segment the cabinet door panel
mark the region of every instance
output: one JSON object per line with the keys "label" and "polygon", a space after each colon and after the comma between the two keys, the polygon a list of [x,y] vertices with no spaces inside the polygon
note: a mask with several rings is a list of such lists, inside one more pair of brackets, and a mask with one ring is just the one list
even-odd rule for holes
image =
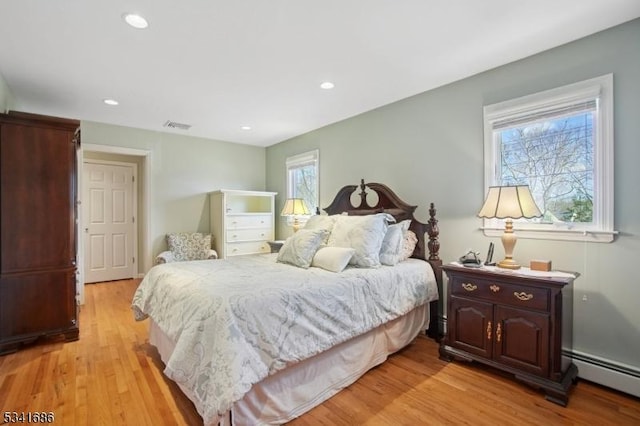
{"label": "cabinet door panel", "polygon": [[491,320],[492,322],[493,307],[490,303],[486,303],[452,296],[450,301],[448,317],[448,324],[449,342],[452,346],[483,357],[491,358],[492,354],[492,341],[493,337]]}
{"label": "cabinet door panel", "polygon": [[57,271],[3,276],[0,281],[0,334],[3,339],[18,336],[41,335],[75,326],[76,322],[75,293],[75,270]]}
{"label": "cabinet door panel", "polygon": [[549,334],[550,320],[549,315],[531,311],[516,309],[498,305],[496,309],[495,318],[496,323],[495,356],[497,361],[531,373],[546,377],[549,371]]}
{"label": "cabinet door panel", "polygon": [[43,128],[17,124],[4,124],[0,126],[2,191],[0,195],[3,208],[1,219],[2,238],[0,260],[3,273],[26,271],[33,269],[62,268],[71,266],[75,259],[75,146],[73,142],[73,133],[64,130]]}

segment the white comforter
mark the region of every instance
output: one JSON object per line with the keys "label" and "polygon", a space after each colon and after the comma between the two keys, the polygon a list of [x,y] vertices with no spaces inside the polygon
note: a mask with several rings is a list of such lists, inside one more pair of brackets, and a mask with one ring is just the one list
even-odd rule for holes
{"label": "white comforter", "polygon": [[150,316],[177,345],[166,365],[165,374],[193,394],[196,406],[206,425],[223,414],[257,382],[290,364],[303,360],[402,315],[427,302],[437,299],[437,288],[432,270],[427,262],[411,259],[393,267],[385,266],[375,269],[349,268],[338,274],[315,268],[303,269],[275,262],[275,255],[238,256],[230,259],[171,263],[153,267],[142,281],[134,296],[132,305],[137,321]]}

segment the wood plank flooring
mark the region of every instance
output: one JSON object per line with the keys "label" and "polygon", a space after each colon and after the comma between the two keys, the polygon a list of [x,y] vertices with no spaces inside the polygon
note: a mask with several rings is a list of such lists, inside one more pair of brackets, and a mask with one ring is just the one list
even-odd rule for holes
{"label": "wood plank flooring", "polygon": [[[163,366],[155,349],[147,343],[148,323],[134,321],[129,305],[139,279],[86,285],[86,302],[80,313],[80,341],[68,343],[50,341],[37,343],[18,352],[0,357],[0,407],[1,411],[52,412],[57,425],[201,425],[202,421],[194,407],[174,383],[163,376]],[[354,384],[310,412],[291,422],[292,426],[321,425],[460,425],[640,425],[640,399],[582,380],[573,388],[568,407],[564,408],[546,401],[540,393],[502,374],[475,364],[447,363],[438,359],[437,343],[420,336],[413,344],[393,356],[385,363],[369,372]]]}

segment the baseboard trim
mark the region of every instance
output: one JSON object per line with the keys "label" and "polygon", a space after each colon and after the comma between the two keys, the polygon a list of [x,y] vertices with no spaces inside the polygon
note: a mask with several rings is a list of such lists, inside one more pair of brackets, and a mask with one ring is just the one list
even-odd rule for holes
{"label": "baseboard trim", "polygon": [[631,366],[619,363],[577,351],[563,353],[573,359],[573,363],[578,367],[578,377],[600,384],[625,393],[640,397],[640,370]]}

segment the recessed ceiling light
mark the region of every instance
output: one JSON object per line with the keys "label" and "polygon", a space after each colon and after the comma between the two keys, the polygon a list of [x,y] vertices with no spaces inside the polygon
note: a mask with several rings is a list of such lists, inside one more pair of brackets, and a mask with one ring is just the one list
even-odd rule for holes
{"label": "recessed ceiling light", "polygon": [[320,86],[322,89],[326,89],[326,90],[334,88],[335,86],[332,82],[326,81],[322,83],[321,82]]}
{"label": "recessed ceiling light", "polygon": [[143,17],[137,14],[131,13],[127,13],[123,15],[123,19],[131,26],[137,29],[144,29],[148,27],[148,23],[146,19]]}
{"label": "recessed ceiling light", "polygon": [[119,102],[113,99],[104,99],[103,102],[108,105],[113,106],[115,106],[119,104]]}
{"label": "recessed ceiling light", "polygon": [[243,125],[245,126],[241,126],[241,129],[247,131],[252,129],[252,127],[247,125]]}

